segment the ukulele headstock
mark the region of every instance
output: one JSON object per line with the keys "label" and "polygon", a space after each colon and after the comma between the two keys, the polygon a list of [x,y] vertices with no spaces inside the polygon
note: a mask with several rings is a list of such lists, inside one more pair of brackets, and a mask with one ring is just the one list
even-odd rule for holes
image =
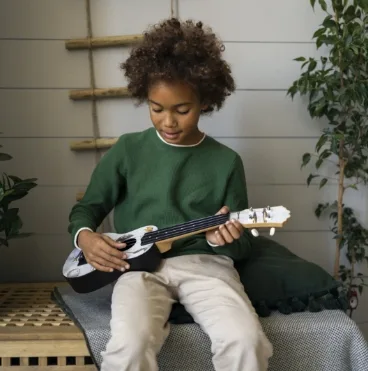
{"label": "ukulele headstock", "polygon": [[270,228],[270,235],[274,234],[276,228],[282,228],[287,221],[290,217],[290,211],[283,206],[276,206],[272,207],[268,206],[263,208],[257,208],[255,209],[251,207],[242,211],[238,212],[232,213],[231,218],[238,219],[241,224],[246,228],[251,229],[251,232],[256,238],[259,234],[256,228]]}

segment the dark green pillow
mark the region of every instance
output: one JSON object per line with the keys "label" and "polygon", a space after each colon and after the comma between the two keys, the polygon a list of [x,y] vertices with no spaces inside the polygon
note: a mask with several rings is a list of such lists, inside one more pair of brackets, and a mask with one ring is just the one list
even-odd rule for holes
{"label": "dark green pillow", "polygon": [[285,314],[307,310],[314,312],[324,309],[347,309],[348,302],[340,282],[336,280],[322,268],[318,265],[307,261],[290,252],[286,247],[266,237],[261,236],[253,238],[251,256],[244,261],[235,263],[246,292],[255,308],[260,316],[268,316],[272,310],[278,310]]}
{"label": "dark green pillow", "polygon": [[[319,266],[303,259],[294,254],[282,245],[266,237],[260,236],[252,239],[252,248],[251,255],[243,261],[237,262],[235,266],[238,271],[246,292],[257,312],[262,317],[270,316],[271,311],[277,310],[285,314],[307,310],[315,312],[325,309],[348,309],[348,301],[340,283]],[[189,323],[194,321],[181,304],[175,304],[170,316],[170,323]]]}

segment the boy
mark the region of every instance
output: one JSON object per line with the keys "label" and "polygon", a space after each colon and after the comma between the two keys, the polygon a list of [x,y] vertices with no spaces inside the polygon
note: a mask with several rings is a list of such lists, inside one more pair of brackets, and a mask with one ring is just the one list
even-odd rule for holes
{"label": "boy", "polygon": [[147,102],[153,127],[138,133],[124,134],[103,157],[93,173],[84,197],[71,211],[69,230],[76,246],[82,249],[87,261],[97,269],[107,272],[117,268],[126,272],[115,283],[112,298],[111,338],[103,354],[102,371],[158,371],[156,357],[169,333],[168,318],[174,301],[180,301],[211,339],[215,371],[265,371],[268,367],[268,360],[272,355],[272,346],[263,332],[255,312],[245,292],[233,264],[234,260],[246,258],[251,248],[250,236],[237,221],[231,221],[215,230],[182,239],[174,243],[171,250],[164,254],[160,268],[154,273],[130,271],[119,248],[124,246],[94,231],[113,208],[116,233],[124,233],[143,226],[153,224],[161,228],[218,213],[247,209],[247,195],[243,165],[240,156],[198,129],[199,116],[221,108],[226,97],[236,89],[229,66],[221,57],[223,47],[214,34],[200,23],[180,22],[176,19],[170,19],[162,22],[146,32],[143,42],[132,50],[130,57],[122,64],[131,94],[140,103]]}

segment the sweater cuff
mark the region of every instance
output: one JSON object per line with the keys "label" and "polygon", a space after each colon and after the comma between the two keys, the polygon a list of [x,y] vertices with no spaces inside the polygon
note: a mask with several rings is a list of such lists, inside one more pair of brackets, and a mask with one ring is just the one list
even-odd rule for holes
{"label": "sweater cuff", "polygon": [[207,239],[207,243],[212,247],[217,247],[220,245],[213,244],[209,241]]}
{"label": "sweater cuff", "polygon": [[79,233],[83,230],[88,230],[92,232],[94,231],[90,228],[86,227],[83,227],[79,229],[78,230],[75,235],[74,240],[74,245],[78,250],[82,250],[81,249],[78,245],[77,243],[78,239],[78,237]]}

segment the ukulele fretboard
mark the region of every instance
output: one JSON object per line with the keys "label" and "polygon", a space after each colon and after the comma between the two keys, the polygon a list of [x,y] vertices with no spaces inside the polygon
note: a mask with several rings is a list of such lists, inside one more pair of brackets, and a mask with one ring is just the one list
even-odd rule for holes
{"label": "ukulele fretboard", "polygon": [[153,243],[181,236],[187,234],[203,230],[223,224],[229,219],[230,213],[226,214],[223,214],[211,216],[180,224],[171,227],[160,229],[156,231],[146,233],[143,237],[141,241],[142,245]]}

